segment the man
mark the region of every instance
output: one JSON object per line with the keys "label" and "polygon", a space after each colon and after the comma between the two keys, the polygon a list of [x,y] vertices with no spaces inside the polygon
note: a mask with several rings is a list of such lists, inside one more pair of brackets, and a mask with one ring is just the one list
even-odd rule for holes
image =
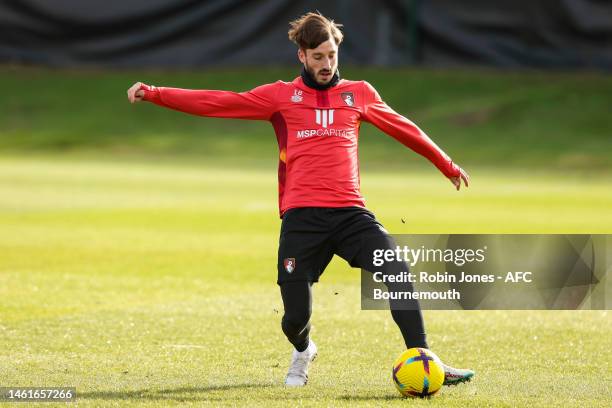
{"label": "man", "polygon": [[[301,75],[291,82],[276,81],[242,93],[211,90],[190,90],[158,87],[137,83],[128,90],[129,102],[148,101],[169,108],[201,116],[271,121],[274,128],[279,146],[279,207],[282,221],[277,270],[284,311],[282,330],[295,348],[285,382],[289,386],[304,386],[307,382],[309,364],[317,355],[317,347],[309,337],[312,295],[311,288],[336,253],[352,266],[373,271],[372,250],[376,248],[395,248],[393,241],[384,228],[366,208],[360,189],[357,149],[358,133],[361,121],[369,122],[431,161],[459,190],[462,182],[468,185],[468,176],[413,123],[395,112],[384,103],[374,88],[365,81],[340,80],[338,69],[338,47],[344,39],[338,25],[319,14],[309,13],[290,23],[289,37],[298,47],[298,57],[303,66]],[[407,347],[427,347],[424,325],[418,302],[413,300],[408,305],[390,304],[392,317],[399,327]],[[454,384],[469,380],[474,372],[445,366],[445,384]],[[409,268],[404,262],[387,265],[382,273],[392,273]],[[412,285],[408,284],[399,290],[412,290]]]}

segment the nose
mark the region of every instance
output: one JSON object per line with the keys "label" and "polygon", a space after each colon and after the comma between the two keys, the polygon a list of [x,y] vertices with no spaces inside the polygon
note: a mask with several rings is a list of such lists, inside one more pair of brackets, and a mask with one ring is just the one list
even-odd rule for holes
{"label": "nose", "polygon": [[327,69],[331,70],[332,63],[330,58],[326,58],[324,62],[324,67]]}

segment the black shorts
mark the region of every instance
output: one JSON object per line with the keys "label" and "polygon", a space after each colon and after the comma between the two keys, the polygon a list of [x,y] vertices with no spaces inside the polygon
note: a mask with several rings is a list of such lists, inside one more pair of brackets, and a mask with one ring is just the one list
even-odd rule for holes
{"label": "black shorts", "polygon": [[278,284],[294,281],[302,281],[317,282],[319,278],[335,254],[346,260],[351,266],[365,269],[372,270],[372,248],[394,248],[394,242],[387,232],[370,211],[361,207],[324,208],[312,207],[289,209],[283,216],[280,235],[278,257]]}

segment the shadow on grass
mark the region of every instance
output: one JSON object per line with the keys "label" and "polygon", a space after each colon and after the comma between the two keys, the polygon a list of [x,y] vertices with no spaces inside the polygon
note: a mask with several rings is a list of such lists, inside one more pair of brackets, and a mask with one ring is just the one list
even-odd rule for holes
{"label": "shadow on grass", "polygon": [[[170,389],[148,389],[105,391],[77,392],[77,399],[111,400],[156,401],[171,400],[185,402],[210,401],[221,401],[236,400],[236,396],[232,394],[228,395],[213,394],[219,391],[231,391],[235,390],[241,393],[241,398],[244,397],[244,390],[251,390],[255,391],[275,388],[279,391],[279,395],[268,395],[263,399],[274,400],[290,400],[292,397],[290,390],[275,383],[244,383],[242,384],[227,384],[209,385],[198,387],[182,387]],[[368,401],[373,402],[377,401],[381,404],[385,402],[398,400],[399,396],[389,395],[360,395],[342,395],[332,399],[347,401]],[[307,395],[301,394],[294,396],[303,399],[317,398],[317,395]]]}
{"label": "shadow on grass", "polygon": [[388,401],[394,401],[404,399],[398,395],[378,395],[380,396],[372,395],[343,395],[338,397],[339,400],[349,401],[347,402],[354,401],[356,402],[361,401],[381,401],[379,402]]}
{"label": "shadow on grass", "polygon": [[242,391],[246,389],[258,389],[275,387],[278,384],[268,383],[246,383],[244,384],[238,384],[210,385],[198,387],[183,387],[171,389],[150,389],[128,390],[106,391],[77,392],[77,399],[84,399],[121,400],[167,400],[190,401],[213,400],[225,400],[229,398],[217,395],[205,395],[208,393],[219,391],[229,391],[233,390]]}

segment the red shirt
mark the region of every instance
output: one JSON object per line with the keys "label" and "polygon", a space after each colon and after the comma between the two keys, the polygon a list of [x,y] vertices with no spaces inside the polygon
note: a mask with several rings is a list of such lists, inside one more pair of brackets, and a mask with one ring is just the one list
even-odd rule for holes
{"label": "red shirt", "polygon": [[340,80],[338,84],[326,90],[315,90],[305,85],[300,76],[291,83],[279,81],[257,87],[250,91],[240,93],[212,90],[191,90],[149,86],[143,85],[144,99],[162,106],[197,115],[212,117],[245,119],[270,121],[274,127],[279,147],[279,207],[281,215],[289,209],[299,207],[330,207],[365,206],[365,201],[360,192],[360,184],[358,160],[358,138],[361,121],[371,123],[400,142],[428,159],[447,177],[459,177],[459,169],[443,151],[422,131],[412,122],[394,111],[382,101],[376,90],[366,81]]}

